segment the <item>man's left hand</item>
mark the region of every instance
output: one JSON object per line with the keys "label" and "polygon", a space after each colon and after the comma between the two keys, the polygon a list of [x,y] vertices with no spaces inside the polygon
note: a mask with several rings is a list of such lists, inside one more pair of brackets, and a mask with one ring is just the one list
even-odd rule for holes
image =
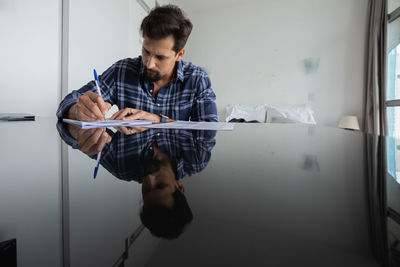
{"label": "man's left hand", "polygon": [[145,131],[147,131],[149,128],[133,126],[130,126],[126,127],[113,127],[116,129],[120,132],[126,135],[130,135]]}
{"label": "man's left hand", "polygon": [[151,121],[155,123],[159,123],[161,120],[161,116],[151,113],[137,109],[131,108],[127,108],[120,110],[113,115],[110,119],[113,120],[146,120]]}

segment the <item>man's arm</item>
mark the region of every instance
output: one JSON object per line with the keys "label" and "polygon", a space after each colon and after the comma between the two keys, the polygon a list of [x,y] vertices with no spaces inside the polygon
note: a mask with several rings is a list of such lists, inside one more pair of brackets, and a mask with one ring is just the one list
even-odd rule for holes
{"label": "man's arm", "polygon": [[115,102],[116,90],[114,79],[114,75],[115,63],[101,75],[99,77],[101,84],[101,91],[103,98],[98,95],[95,83],[93,80],[78,90],[76,90],[67,95],[60,104],[57,112],[57,116],[59,119],[63,118],[67,118],[79,120],[85,120],[90,121],[102,119],[104,118],[104,114],[108,111]]}
{"label": "man's arm", "polygon": [[205,121],[218,122],[218,112],[217,107],[215,101],[216,101],[216,97],[211,87],[211,81],[207,74],[203,71],[202,75],[198,79],[196,83],[196,93],[191,114],[191,121]]}

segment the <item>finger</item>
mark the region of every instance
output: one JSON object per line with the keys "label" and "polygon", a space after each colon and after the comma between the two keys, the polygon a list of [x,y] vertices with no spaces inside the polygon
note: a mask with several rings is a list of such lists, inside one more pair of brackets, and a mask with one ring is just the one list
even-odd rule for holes
{"label": "finger", "polygon": [[123,110],[120,110],[118,111],[111,116],[110,119],[110,120],[114,120]]}
{"label": "finger", "polygon": [[78,120],[85,121],[92,121],[97,120],[97,117],[87,108],[83,104],[79,102],[77,106],[77,113],[76,118],[77,116]]}
{"label": "finger", "polygon": [[128,130],[130,135],[133,134],[141,132],[148,130],[148,128],[141,127],[135,126],[130,126],[132,127],[128,127]]}
{"label": "finger", "polygon": [[97,153],[98,153],[103,150],[104,147],[108,140],[109,140],[110,136],[105,132],[104,131],[102,135],[101,135],[96,147],[96,149],[95,147]]}
{"label": "finger", "polygon": [[112,106],[110,103],[106,102],[105,101],[105,106],[106,112],[103,114],[105,114],[110,111],[110,110]]}
{"label": "finger", "polygon": [[94,145],[88,149],[84,151],[81,150],[81,151],[89,156],[92,156],[98,153],[97,151],[96,153],[96,149],[97,145]]}
{"label": "finger", "polygon": [[[113,116],[109,119],[114,119],[116,120],[122,116],[125,116],[127,112],[128,112],[127,108],[120,110],[113,114]],[[121,114],[125,114],[125,115],[121,115]]]}
{"label": "finger", "polygon": [[89,151],[92,146],[98,143],[98,141],[100,137],[104,131],[105,130],[99,129],[97,129],[85,142],[81,144],[80,150],[84,151],[85,152]]}
{"label": "finger", "polygon": [[91,135],[93,135],[96,130],[97,129],[90,129],[88,130],[84,129],[80,129],[78,132],[77,140],[78,146],[85,142]]}
{"label": "finger", "polygon": [[107,110],[107,106],[106,103],[102,97],[98,94],[91,91],[87,92],[87,94],[91,101],[92,101],[98,105],[100,111],[101,111],[103,115],[103,117],[105,113],[106,114],[109,108]]}
{"label": "finger", "polygon": [[139,111],[137,112],[132,114],[124,117],[123,120],[139,120],[145,117],[145,116],[143,111]]}
{"label": "finger", "polygon": [[143,132],[147,130],[149,130],[149,128],[141,127],[135,126],[137,127],[134,127],[137,133],[138,132]]}
{"label": "finger", "polygon": [[96,119],[103,120],[104,118],[104,114],[100,110],[98,104],[92,100],[89,96],[91,94],[86,94],[79,97],[79,101],[92,113],[94,114]]}
{"label": "finger", "polygon": [[129,133],[129,129],[126,128],[128,127],[115,127],[118,131],[126,135],[129,135],[130,131]]}
{"label": "finger", "polygon": [[127,116],[134,114],[136,114],[137,110],[129,108],[125,108],[127,109],[122,110],[116,117],[115,119],[120,120],[124,119]]}
{"label": "finger", "polygon": [[160,119],[159,115],[158,115],[151,113],[139,110],[137,110],[137,112],[128,116],[124,117],[123,120],[146,120],[154,122],[159,122],[160,120]]}
{"label": "finger", "polygon": [[90,136],[92,137],[88,139],[86,143],[82,144],[78,149],[87,154],[93,154],[95,150],[94,148],[97,146],[97,142],[95,141],[94,143],[93,138],[97,138],[97,136]]}

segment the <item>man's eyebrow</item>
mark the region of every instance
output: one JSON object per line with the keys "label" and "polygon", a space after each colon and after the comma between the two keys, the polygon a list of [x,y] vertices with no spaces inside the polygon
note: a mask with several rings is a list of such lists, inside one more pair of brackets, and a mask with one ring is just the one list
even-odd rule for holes
{"label": "man's eyebrow", "polygon": [[[168,58],[168,56],[160,54],[158,54],[154,56],[157,56],[155,57],[164,58]],[[150,54],[150,52],[143,46],[145,45],[142,46],[146,53]]]}
{"label": "man's eyebrow", "polygon": [[151,189],[149,188],[145,188],[145,190],[143,192],[143,196],[144,196],[151,192],[151,191],[160,190],[166,188],[168,185],[164,183],[160,182],[162,183],[158,183],[155,188]]}

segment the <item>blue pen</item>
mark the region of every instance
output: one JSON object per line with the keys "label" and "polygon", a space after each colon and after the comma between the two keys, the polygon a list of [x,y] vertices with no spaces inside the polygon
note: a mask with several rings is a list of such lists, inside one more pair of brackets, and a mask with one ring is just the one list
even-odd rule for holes
{"label": "blue pen", "polygon": [[94,68],[94,76],[97,90],[99,95],[102,97],[102,96],[100,88],[100,84],[97,74],[96,70]]}
{"label": "blue pen", "polygon": [[[96,70],[94,68],[94,76],[97,89],[99,95],[102,97],[100,89],[100,84],[97,74]],[[96,166],[94,170],[94,179],[96,178],[98,171],[100,163],[101,153],[101,151],[100,151],[97,156],[97,162]]]}

